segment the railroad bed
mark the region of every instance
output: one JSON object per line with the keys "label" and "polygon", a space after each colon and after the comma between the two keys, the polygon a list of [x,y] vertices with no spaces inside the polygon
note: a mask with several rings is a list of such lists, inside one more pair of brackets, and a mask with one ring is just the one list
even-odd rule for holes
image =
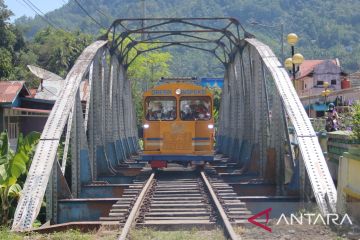
{"label": "railroad bed", "polygon": [[232,225],[240,225],[248,223],[247,219],[251,216],[251,212],[246,208],[245,203],[239,200],[237,195],[230,186],[219,178],[211,168],[203,172],[186,170],[182,169],[181,171],[168,170],[151,174],[147,181],[135,181],[129,188],[125,190],[123,195],[112,207],[108,216],[100,219],[102,221],[120,222],[120,224],[123,228],[123,235],[125,236],[131,227],[147,227],[162,230],[168,230],[191,229],[195,227],[206,229],[211,229],[222,225],[226,234],[231,236],[235,234],[232,229]]}

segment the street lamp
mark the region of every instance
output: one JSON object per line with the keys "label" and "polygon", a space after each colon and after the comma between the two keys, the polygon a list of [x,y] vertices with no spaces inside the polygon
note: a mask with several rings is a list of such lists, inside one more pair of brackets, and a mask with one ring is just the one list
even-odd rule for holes
{"label": "street lamp", "polygon": [[333,92],[329,89],[327,88],[329,88],[329,84],[328,82],[324,82],[323,85],[323,86],[325,90],[321,92],[321,95],[325,97],[325,105],[327,105],[327,96],[331,94],[329,93]]}
{"label": "street lamp", "polygon": [[304,59],[303,55],[299,53],[296,53],[295,55],[295,45],[298,41],[298,36],[294,33],[290,33],[289,35],[288,33],[287,40],[288,43],[291,47],[291,57],[286,59],[284,63],[285,67],[289,70],[289,73],[291,73],[293,77],[293,84],[295,88],[295,82],[296,74],[299,70],[299,65],[303,63]]}
{"label": "street lamp", "polygon": [[259,26],[267,28],[280,28],[281,34],[280,38],[281,48],[281,61],[284,61],[284,23],[282,22],[279,23],[281,24],[273,25],[266,25],[258,22],[254,20],[249,20],[248,23],[255,26]]}

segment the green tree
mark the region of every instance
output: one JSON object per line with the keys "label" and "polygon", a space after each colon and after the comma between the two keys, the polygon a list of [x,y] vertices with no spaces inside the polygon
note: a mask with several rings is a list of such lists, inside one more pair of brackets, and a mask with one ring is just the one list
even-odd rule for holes
{"label": "green tree", "polygon": [[221,92],[222,92],[221,88],[217,87],[209,87],[209,90],[212,92],[213,96],[213,113],[215,124],[217,124],[219,116],[219,112],[221,99]]}
{"label": "green tree", "polygon": [[12,71],[12,59],[11,52],[6,49],[7,48],[0,47],[0,79],[9,77]]}
{"label": "green tree", "polygon": [[5,5],[3,0],[0,0],[0,79],[2,78],[6,78],[10,75],[12,67],[12,51],[11,53],[12,48],[16,41],[16,36],[12,33],[10,29],[10,25],[8,21],[11,15],[12,17],[12,11],[8,10],[6,5]]}
{"label": "green tree", "polygon": [[16,71],[23,71],[27,66],[18,65],[23,69],[17,69],[15,72],[15,67],[17,67],[17,62],[21,51],[23,51],[26,47],[26,45],[21,32],[18,28],[8,22],[12,12],[8,9],[3,0],[0,0],[0,79],[19,79]]}
{"label": "green tree", "polygon": [[48,28],[40,31],[36,35],[33,43],[29,47],[32,51],[37,54],[37,63],[45,69],[55,73],[63,77],[65,77],[68,72],[74,64],[77,58],[81,53],[85,47],[87,47],[91,42],[93,38],[89,35],[83,34],[78,31],[73,33],[62,31],[64,30],[56,30]]}
{"label": "green tree", "polygon": [[352,115],[352,132],[355,139],[360,140],[360,102],[358,101],[351,107],[353,108]]}
{"label": "green tree", "polygon": [[[137,56],[137,50],[142,51],[146,51],[150,49],[154,48],[158,46],[158,44],[147,44],[141,43],[136,45],[136,50],[134,49],[130,50],[128,59],[130,60],[135,58],[135,60],[131,62],[127,70],[128,77],[132,84],[132,92],[138,121],[138,125],[141,125],[142,120],[143,116],[143,92],[152,87],[159,81],[161,77],[165,77],[172,76],[169,67],[172,60],[172,55],[168,52],[164,51],[160,49],[149,51],[141,54]],[[124,39],[122,46],[118,47],[123,49],[130,43],[130,39]],[[110,35],[108,39],[113,39]]]}
{"label": "green tree", "polygon": [[13,201],[19,198],[22,183],[19,183],[19,179],[22,174],[26,174],[30,166],[30,160],[32,157],[37,143],[40,137],[40,133],[34,132],[28,134],[25,138],[20,134],[17,145],[17,150],[15,154],[11,149],[9,145],[8,136],[6,132],[0,133],[0,191],[1,209],[0,213],[1,217],[1,223],[4,225],[8,224],[9,216],[9,212]]}

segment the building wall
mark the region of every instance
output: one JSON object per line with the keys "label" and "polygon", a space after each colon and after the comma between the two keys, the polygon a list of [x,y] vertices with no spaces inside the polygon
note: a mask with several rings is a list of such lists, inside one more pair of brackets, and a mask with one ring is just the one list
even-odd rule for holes
{"label": "building wall", "polygon": [[[344,89],[342,90],[336,91],[330,94],[327,98],[327,102],[334,102],[336,98],[337,97],[341,97],[343,101],[343,104],[350,104],[356,101],[360,100],[360,87],[356,88]],[[320,96],[320,94],[316,95],[311,95],[311,97],[307,97],[310,96],[306,94],[302,96],[300,96],[301,103],[305,106],[311,104],[320,103],[324,103],[325,100],[324,97]]]}
{"label": "building wall", "polygon": [[330,60],[327,60],[320,64],[316,66],[315,65],[313,76],[314,82],[314,86],[322,86],[321,82],[328,82],[331,89],[334,90],[340,90],[341,88],[341,68]]}
{"label": "building wall", "polygon": [[4,113],[3,108],[0,107],[0,132],[3,132],[4,130]]}
{"label": "building wall", "polygon": [[24,136],[33,131],[42,132],[47,120],[47,116],[43,117],[21,117],[20,120],[20,132],[23,133]]}
{"label": "building wall", "polygon": [[349,78],[351,82],[351,86],[354,87],[360,87],[360,71],[353,73],[349,75]]}
{"label": "building wall", "polygon": [[341,88],[341,82],[342,78],[341,73],[341,68],[330,60],[321,63],[314,67],[312,74],[304,77],[297,81],[296,88],[299,96],[306,96],[319,95],[324,90],[323,83],[328,81],[329,85],[329,89],[333,91],[340,90]]}

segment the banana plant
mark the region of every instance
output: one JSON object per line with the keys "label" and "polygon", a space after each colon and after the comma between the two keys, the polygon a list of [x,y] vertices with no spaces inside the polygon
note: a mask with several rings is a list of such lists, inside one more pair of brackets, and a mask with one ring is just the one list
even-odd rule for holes
{"label": "banana plant", "polygon": [[32,157],[37,143],[40,137],[40,133],[32,132],[25,137],[21,134],[19,135],[17,144],[17,148],[16,153],[10,149],[7,132],[0,133],[0,191],[1,209],[0,213],[1,217],[1,223],[4,225],[8,224],[10,207],[12,206],[13,201],[18,199],[20,195],[22,189],[21,185],[23,184],[18,180],[22,175],[27,173],[30,165],[30,160]]}

